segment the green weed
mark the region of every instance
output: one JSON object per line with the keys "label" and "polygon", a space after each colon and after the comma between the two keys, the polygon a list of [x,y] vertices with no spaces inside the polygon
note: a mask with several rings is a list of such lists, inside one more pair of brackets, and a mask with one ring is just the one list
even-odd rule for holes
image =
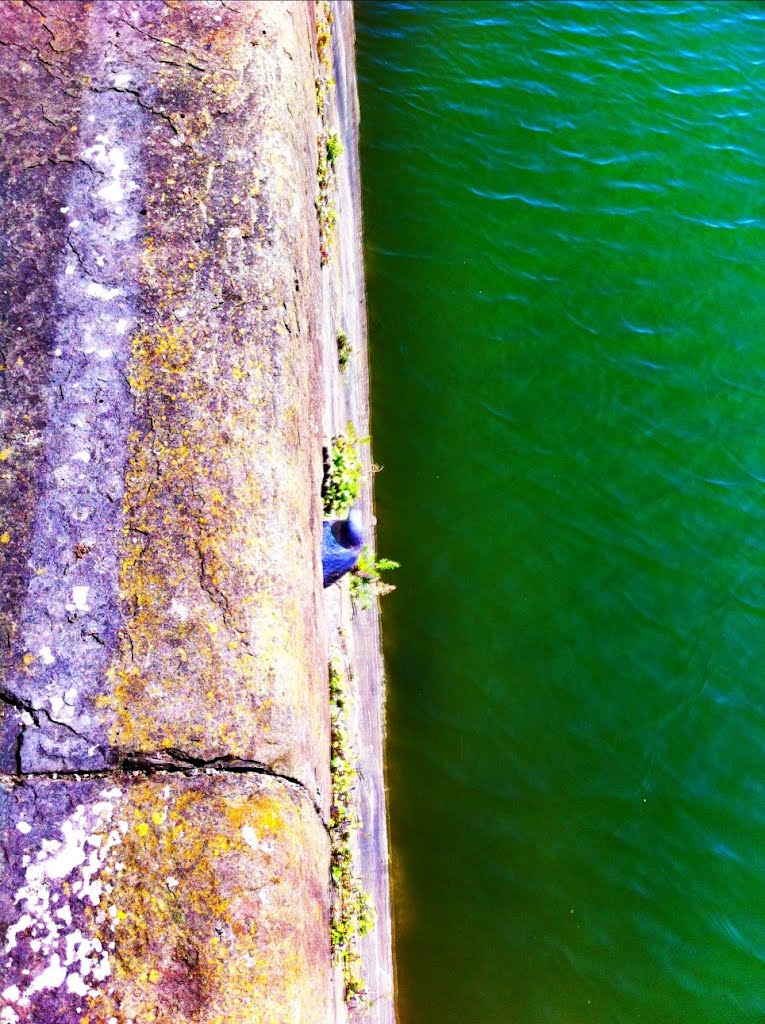
{"label": "green weed", "polygon": [[371,607],[376,598],[380,598],[395,590],[395,586],[382,580],[380,573],[400,568],[400,563],[386,558],[376,559],[374,554],[366,545],[362,550],[357,567],[350,575],[350,588],[351,596],[355,606],[361,610],[365,610]]}
{"label": "green weed", "polygon": [[376,915],[371,898],[364,890],[354,868],[353,838],[362,824],[352,805],[357,774],[352,765],[348,717],[350,703],[347,682],[335,658],[329,661],[329,685],[331,720],[331,752],[332,804],[330,812],[331,872],[333,891],[331,925],[331,944],[334,958],[342,967],[346,1002],[350,1008],[368,1004],[367,992],[360,970],[361,960],[356,941],[374,928]]}
{"label": "green weed", "polygon": [[352,353],[352,348],[349,342],[345,331],[340,331],[337,335],[336,340],[337,345],[338,365],[342,373],[346,368]]}
{"label": "green weed", "polygon": [[323,489],[324,511],[326,515],[341,518],[346,515],[359,496],[365,479],[362,465],[358,450],[359,445],[366,442],[368,438],[358,439],[353,426],[349,422],[346,435],[337,435],[333,437],[329,454],[329,463]]}
{"label": "green weed", "polygon": [[321,121],[321,127],[318,138],[318,160],[317,167],[318,195],[315,202],[319,226],[320,258],[322,267],[329,263],[334,242],[334,234],[337,220],[334,199],[334,162],[341,155],[343,148],[337,132],[328,134],[327,129],[326,104],[330,90],[335,84],[331,75],[332,65],[331,28],[333,18],[329,3],[324,0],[319,0],[315,4],[315,17],[317,38],[318,74],[315,81],[317,108]]}
{"label": "green weed", "polygon": [[344,148],[337,131],[328,135],[326,141],[326,151],[328,163],[333,164],[343,154]]}

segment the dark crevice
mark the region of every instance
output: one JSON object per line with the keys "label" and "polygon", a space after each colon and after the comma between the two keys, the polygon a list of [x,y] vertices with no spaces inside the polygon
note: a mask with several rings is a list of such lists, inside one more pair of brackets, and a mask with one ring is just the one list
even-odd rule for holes
{"label": "dark crevice", "polygon": [[9,690],[0,685],[0,702],[4,703],[14,708],[20,712],[25,712],[30,715],[35,726],[39,727],[40,723],[37,709],[29,701],[25,701]]}
{"label": "dark crevice", "polygon": [[[56,35],[47,23],[45,13],[38,8],[31,0],[24,0],[26,6],[37,13],[41,20],[40,24],[50,35],[55,42],[56,39]],[[49,43],[54,52],[60,53],[62,51],[58,50]]]}
{"label": "dark crevice", "polygon": [[[197,60],[202,61],[193,51],[180,44],[176,43],[169,39],[156,36],[149,32],[135,25],[127,19],[118,17],[116,20],[125,25],[133,31],[146,38],[164,46],[179,50],[187,59],[186,63],[196,70],[203,71],[207,71],[208,67],[199,63],[195,63],[189,58],[192,56]],[[158,62],[172,63],[173,62],[158,58],[149,53],[149,58]]]}
{"label": "dark crevice", "polygon": [[230,628],[228,617],[229,607],[229,602],[225,594],[213,583],[211,574],[208,569],[200,541],[195,539],[193,545],[199,564],[199,584],[210,600],[220,611],[225,627]]}
{"label": "dark crevice", "polygon": [[95,167],[81,155],[71,162],[75,162],[80,163],[98,179],[99,183],[104,181],[106,178],[106,173]]}
{"label": "dark crevice", "polygon": [[15,740],[14,755],[14,760],[16,775],[20,777],[23,773],[23,749],[27,724],[23,716],[27,714],[34,724],[39,727],[39,718],[33,706],[28,702],[22,700],[4,687],[0,686],[0,702],[12,707],[19,712],[21,719],[19,730]]}
{"label": "dark crevice", "polygon": [[66,779],[81,780],[114,778],[121,775],[133,777],[148,776],[181,775],[191,778],[203,775],[218,774],[262,775],[294,786],[301,790],[312,805],[324,828],[328,833],[328,826],[323,817],[319,806],[303,783],[297,778],[280,773],[260,762],[247,760],[228,755],[210,759],[200,758],[176,748],[167,748],[154,752],[133,751],[126,753],[114,767],[95,770],[68,770],[22,771],[19,758],[21,747],[19,743],[17,753],[17,771],[15,775],[0,775],[0,784],[8,782],[18,784],[26,780],[43,779]]}
{"label": "dark crevice", "polygon": [[[90,739],[80,733],[72,726],[62,721],[55,719],[50,712],[43,708],[35,708],[36,712],[44,717],[50,724],[63,728],[87,744],[91,744]],[[98,750],[103,750],[99,746]]]}
{"label": "dark crevice", "polygon": [[[19,713],[28,715],[35,727],[44,730],[45,722],[53,726],[62,728],[90,746],[94,745],[89,737],[78,732],[72,725],[57,719],[45,708],[36,706],[30,701],[25,700],[4,687],[0,685],[0,702],[16,709]],[[23,771],[22,760],[22,753],[26,730],[29,724],[22,719],[22,724],[16,743],[15,756],[17,775],[30,774]],[[99,745],[95,745],[100,753],[104,754],[104,748]]]}
{"label": "dark crevice", "polygon": [[69,234],[66,239],[66,243],[74,255],[84,276],[91,281],[95,281],[91,274],[85,265],[84,260],[82,255],[73,242],[71,234]]}
{"label": "dark crevice", "polygon": [[77,162],[75,158],[63,156],[48,156],[36,161],[26,162],[21,165],[20,169],[24,171],[44,166],[48,164],[56,165],[61,164],[73,164]]}
{"label": "dark crevice", "polygon": [[168,123],[176,136],[180,134],[170,114],[145,102],[142,98],[139,90],[135,88],[111,86],[107,87],[103,86],[91,86],[91,91],[99,94],[112,92],[114,93],[125,94],[133,96],[140,107],[151,114],[160,118]]}
{"label": "dark crevice", "polygon": [[[73,778],[77,779],[104,778],[122,773],[136,775],[178,774],[223,773],[264,775],[298,787],[306,795],[326,831],[328,827],[322,815],[320,807],[303,782],[296,778],[277,771],[262,762],[226,755],[205,759],[174,747],[168,747],[155,751],[127,751],[114,767],[93,771],[62,770],[50,771],[23,771],[22,752],[26,725],[22,724],[15,750],[16,775],[10,776],[0,775],[0,783],[9,780],[18,781],[35,778]],[[54,718],[46,709],[36,707],[0,685],[0,701],[22,713],[28,714],[35,726],[40,728],[41,716],[51,724],[62,727],[85,742],[91,742],[70,725]],[[102,754],[105,748],[98,746]]]}
{"label": "dark crevice", "polygon": [[225,755],[209,759],[201,758],[177,748],[167,747],[155,752],[145,752],[137,751],[126,754],[120,764],[122,770],[146,773],[169,772],[187,772],[191,769],[204,772],[210,770],[236,774],[260,774],[289,783],[299,788],[311,803],[318,816],[326,828],[319,806],[303,782],[294,777],[278,772],[261,762]]}
{"label": "dark crevice", "polygon": [[40,117],[41,116],[42,120],[54,127],[59,128],[65,127],[67,121],[63,120],[57,120],[49,115],[45,109],[42,109]]}
{"label": "dark crevice", "polygon": [[150,59],[156,63],[172,65],[173,66],[182,68],[189,67],[200,72],[206,72],[208,69],[201,65],[195,63],[189,59],[183,62],[174,61],[168,58],[155,57],[149,54]]}
{"label": "dark crevice", "polygon": [[22,758],[22,754],[25,735],[25,729],[23,726],[19,730],[16,740],[14,753],[14,757],[16,772],[17,775],[22,775],[23,769]]}

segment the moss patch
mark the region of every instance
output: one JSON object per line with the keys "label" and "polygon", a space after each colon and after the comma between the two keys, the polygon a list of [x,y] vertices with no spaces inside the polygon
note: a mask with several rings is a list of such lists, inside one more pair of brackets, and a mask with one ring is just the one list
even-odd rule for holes
{"label": "moss patch", "polygon": [[368,995],[361,969],[361,959],[358,949],[358,939],[374,928],[376,917],[371,899],[363,888],[355,866],[354,837],[363,824],[353,807],[353,796],[357,777],[348,736],[350,695],[347,681],[340,667],[339,659],[335,658],[329,662],[329,685],[332,727],[331,738],[332,802],[330,822],[331,854],[331,873],[333,888],[331,934],[333,955],[342,968],[345,1000],[350,1008],[366,1005]]}

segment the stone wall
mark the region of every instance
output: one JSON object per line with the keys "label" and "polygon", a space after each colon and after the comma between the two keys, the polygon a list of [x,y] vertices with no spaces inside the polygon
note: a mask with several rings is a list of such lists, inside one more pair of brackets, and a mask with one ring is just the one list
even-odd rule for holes
{"label": "stone wall", "polygon": [[322,277],[316,216],[316,114],[313,4],[254,0],[5,0],[0,6],[0,767],[1,1024],[143,1024],[147,1022],[328,1022],[337,1018],[329,948],[327,631],[320,573],[322,400],[321,339]]}

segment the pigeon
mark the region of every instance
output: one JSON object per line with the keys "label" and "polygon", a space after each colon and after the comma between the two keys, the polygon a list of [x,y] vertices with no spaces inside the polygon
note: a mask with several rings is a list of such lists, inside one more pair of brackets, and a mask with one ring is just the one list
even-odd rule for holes
{"label": "pigeon", "polygon": [[323,583],[325,589],[336,582],[344,575],[356,567],[361,553],[364,540],[361,512],[357,509],[351,509],[346,520],[324,521],[323,526],[322,549]]}

